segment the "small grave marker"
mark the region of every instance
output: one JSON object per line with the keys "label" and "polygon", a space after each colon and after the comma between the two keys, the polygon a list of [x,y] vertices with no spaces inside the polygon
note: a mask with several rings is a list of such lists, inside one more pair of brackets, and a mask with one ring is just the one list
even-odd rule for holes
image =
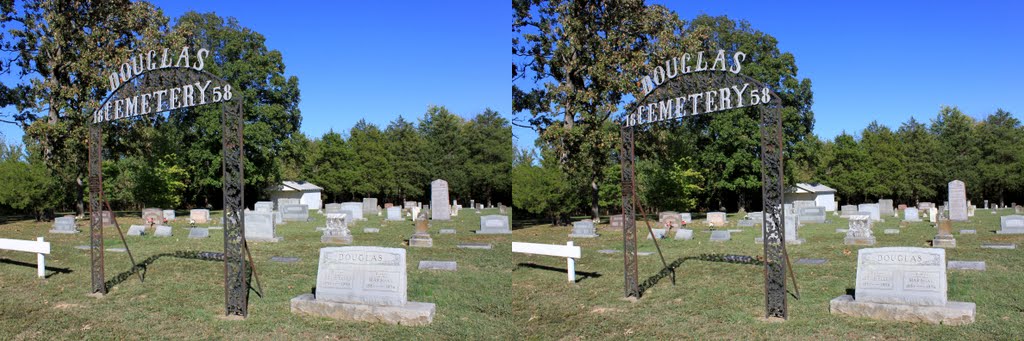
{"label": "small grave marker", "polygon": [[457,262],[453,261],[439,261],[423,260],[418,264],[418,269],[423,270],[430,270],[453,271],[457,271]]}

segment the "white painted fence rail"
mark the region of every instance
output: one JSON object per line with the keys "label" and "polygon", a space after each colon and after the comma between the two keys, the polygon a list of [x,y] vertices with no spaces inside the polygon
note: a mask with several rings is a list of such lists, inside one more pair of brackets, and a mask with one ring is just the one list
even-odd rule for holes
{"label": "white painted fence rail", "polygon": [[39,278],[44,278],[45,264],[44,255],[50,254],[50,242],[45,242],[43,237],[38,237],[35,241],[29,240],[7,239],[0,238],[0,249],[5,250],[17,251],[33,253],[37,253],[37,274]]}
{"label": "white painted fence rail", "polygon": [[569,241],[564,245],[559,245],[532,243],[516,242],[512,242],[512,252],[560,257],[567,257],[567,276],[569,282],[575,282],[575,259],[581,258],[581,248],[573,245],[573,241]]}

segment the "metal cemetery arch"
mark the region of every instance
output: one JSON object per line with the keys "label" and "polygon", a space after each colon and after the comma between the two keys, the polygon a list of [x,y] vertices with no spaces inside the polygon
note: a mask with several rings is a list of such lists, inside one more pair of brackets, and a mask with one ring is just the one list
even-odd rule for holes
{"label": "metal cemetery arch", "polygon": [[[786,285],[785,273],[789,265],[784,242],[783,175],[783,135],[781,115],[781,99],[772,91],[759,82],[738,72],[711,70],[679,74],[670,78],[661,77],[663,82],[629,106],[621,128],[622,149],[620,156],[622,167],[622,192],[625,296],[640,297],[637,263],[636,214],[634,130],[636,126],[651,123],[652,120],[639,120],[643,115],[636,109],[643,106],[655,121],[667,120],[724,110],[735,110],[722,107],[721,95],[709,105],[699,98],[695,104],[688,98],[682,103],[695,109],[710,109],[712,110],[682,116],[670,106],[680,104],[673,99],[689,94],[715,92],[726,88],[733,97],[739,92],[740,102],[745,94],[769,99],[756,104],[748,102],[742,108],[758,108],[760,119],[762,175],[764,264],[766,317],[787,318]],[[733,92],[731,86],[743,84],[758,86],[757,94],[741,91]],[[668,101],[670,105],[667,116],[658,104],[664,105],[664,101]],[[712,109],[712,105],[720,107]],[[639,113],[632,117],[633,112]]]}
{"label": "metal cemetery arch", "polygon": [[[99,107],[92,119],[89,128],[89,155],[90,223],[92,269],[92,293],[106,294],[107,290],[104,281],[104,257],[102,220],[103,202],[101,165],[102,159],[102,122],[136,116],[146,116],[176,109],[221,103],[222,107],[223,184],[225,292],[226,315],[247,316],[248,293],[249,287],[246,274],[246,262],[243,256],[244,236],[243,106],[241,96],[231,96],[231,84],[204,70],[188,67],[165,67],[139,72],[119,85]],[[178,102],[179,106],[175,106],[174,90],[178,90]],[[139,109],[154,105],[154,110]],[[135,110],[129,110],[130,106],[135,106]],[[220,93],[215,89],[227,90]]]}

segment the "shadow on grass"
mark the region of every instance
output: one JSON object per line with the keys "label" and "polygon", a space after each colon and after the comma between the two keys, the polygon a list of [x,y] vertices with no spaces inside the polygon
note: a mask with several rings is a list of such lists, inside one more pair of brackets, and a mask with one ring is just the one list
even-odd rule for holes
{"label": "shadow on grass", "polygon": [[[517,269],[521,267],[528,268],[544,270],[552,271],[562,273],[566,273],[568,268],[560,268],[542,265],[531,263],[518,263],[516,267]],[[598,278],[602,276],[600,273],[592,272],[586,272],[576,271],[577,278],[573,282],[578,283],[587,278]]]}
{"label": "shadow on grass", "polygon": [[168,256],[177,258],[202,260],[209,261],[223,261],[224,258],[223,253],[211,252],[189,251],[178,251],[158,254],[149,257],[137,264],[137,266],[115,276],[104,284],[107,290],[125,281],[140,271],[142,272],[142,277],[144,280],[147,267],[152,264],[157,260],[163,257]]}
{"label": "shadow on grass", "polygon": [[746,264],[758,266],[763,266],[764,262],[757,258],[749,256],[739,255],[707,254],[703,254],[696,256],[690,256],[677,259],[671,263],[666,267],[662,268],[658,273],[649,277],[639,285],[639,296],[642,297],[644,292],[655,285],[664,278],[671,276],[675,269],[682,265],[685,261],[694,260],[740,264]]}
{"label": "shadow on grass", "polygon": [[[58,273],[65,274],[72,273],[73,270],[66,268],[58,268],[54,267],[46,266],[44,270],[53,272],[44,275],[44,278],[49,278],[54,275]],[[0,263],[2,263],[33,268],[37,268],[38,264],[34,263],[23,262],[4,258],[0,259]]]}

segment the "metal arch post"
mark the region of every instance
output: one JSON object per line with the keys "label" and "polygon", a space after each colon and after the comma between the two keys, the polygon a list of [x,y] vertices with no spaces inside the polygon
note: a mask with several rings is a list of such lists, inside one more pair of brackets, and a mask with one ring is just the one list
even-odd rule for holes
{"label": "metal arch post", "polygon": [[784,178],[783,161],[783,134],[780,108],[774,105],[764,105],[760,111],[760,119],[761,143],[762,155],[761,159],[763,207],[763,245],[765,261],[764,275],[765,279],[765,316],[786,319],[788,315],[788,310],[786,292],[786,273],[788,262],[785,242],[783,195]]}
{"label": "metal arch post", "polygon": [[244,127],[243,106],[241,99],[223,104],[222,128],[223,174],[224,250],[225,278],[225,314],[246,317],[247,313],[248,295],[249,290],[246,260],[243,249],[244,245],[244,147],[243,132]]}
{"label": "metal arch post", "polygon": [[102,176],[101,172],[102,156],[102,129],[99,124],[89,124],[88,166],[90,225],[91,284],[92,282],[91,293],[98,293],[104,296],[107,292],[104,279],[104,250],[102,214],[103,210],[102,201]]}
{"label": "metal arch post", "polygon": [[620,155],[622,178],[622,200],[624,273],[625,297],[640,297],[638,274],[636,230],[635,191],[635,166],[634,131],[633,127],[622,126],[621,133],[622,149]]}

